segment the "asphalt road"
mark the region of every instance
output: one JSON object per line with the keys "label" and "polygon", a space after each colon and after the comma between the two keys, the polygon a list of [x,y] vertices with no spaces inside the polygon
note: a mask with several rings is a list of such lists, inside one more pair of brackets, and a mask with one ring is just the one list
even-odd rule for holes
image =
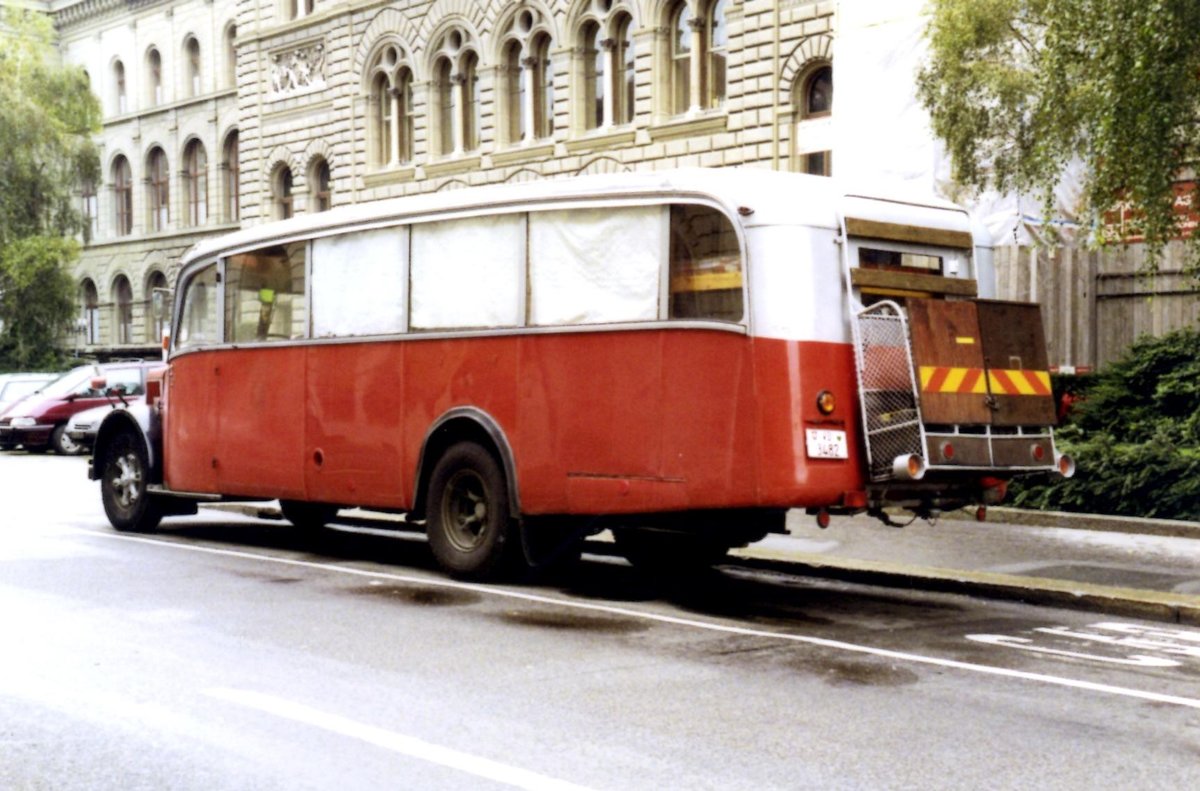
{"label": "asphalt road", "polygon": [[218,511],[168,521],[157,535],[127,536],[109,530],[81,459],[0,453],[0,789],[530,789],[1013,788],[1187,788],[1200,786],[1200,629],[952,595],[867,587],[787,574],[729,568],[687,583],[649,579],[613,557],[589,556],[569,573],[536,585],[463,586],[437,572],[420,537],[337,532],[315,547],[282,524]]}

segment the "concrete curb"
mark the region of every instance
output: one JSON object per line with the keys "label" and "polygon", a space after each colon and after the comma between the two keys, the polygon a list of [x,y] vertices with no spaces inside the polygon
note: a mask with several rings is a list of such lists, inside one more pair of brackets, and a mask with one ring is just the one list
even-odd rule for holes
{"label": "concrete curb", "polygon": [[[1054,607],[1059,607],[1187,625],[1200,626],[1200,596],[1105,586],[1087,583],[980,571],[971,571],[842,558],[821,554],[775,551],[752,546],[731,551],[732,564],[755,569],[885,587],[959,594]],[[1137,533],[1200,539],[1200,524],[1164,520],[1133,520],[1122,518],[1002,509],[1006,523]],[[203,507],[267,519],[283,519],[278,507],[267,503],[207,504]],[[341,515],[336,523],[360,527],[400,528],[402,520],[384,515],[362,518]],[[1010,514],[1035,514],[1031,521],[1009,518]]]}
{"label": "concrete curb", "polygon": [[[1004,524],[1089,530],[1101,532],[1114,532],[1147,535],[1200,539],[1200,523],[1188,521],[1045,511],[1007,507],[988,507],[989,520]],[[975,520],[974,510],[960,510],[945,513],[942,518],[956,520]]]}
{"label": "concrete curb", "polygon": [[1180,624],[1200,626],[1200,596],[1104,586],[1087,583],[987,572],[946,569],[840,558],[808,553],[775,553],[751,548],[733,550],[732,556],[739,565],[751,568],[887,587],[959,594],[1134,617]]}

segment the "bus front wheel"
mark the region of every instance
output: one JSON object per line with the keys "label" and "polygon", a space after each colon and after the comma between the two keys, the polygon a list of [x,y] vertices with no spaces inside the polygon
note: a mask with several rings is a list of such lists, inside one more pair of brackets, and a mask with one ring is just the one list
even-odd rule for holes
{"label": "bus front wheel", "polygon": [[157,527],[163,515],[161,504],[148,492],[149,474],[148,456],[141,438],[126,430],[115,437],[109,444],[103,460],[101,483],[102,501],[107,517],[114,528],[124,531],[149,531]]}
{"label": "bus front wheel", "polygon": [[484,580],[499,573],[520,553],[519,538],[510,512],[506,478],[498,462],[488,450],[473,442],[462,442],[450,447],[439,459],[431,475],[426,502],[427,530],[431,550],[440,565],[456,577]]}

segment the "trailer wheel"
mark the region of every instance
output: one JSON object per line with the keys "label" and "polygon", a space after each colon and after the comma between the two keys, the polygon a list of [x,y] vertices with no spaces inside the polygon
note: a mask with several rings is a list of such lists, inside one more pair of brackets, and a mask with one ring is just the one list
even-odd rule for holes
{"label": "trailer wheel", "polygon": [[283,517],[293,525],[303,531],[316,531],[324,527],[336,517],[339,511],[337,506],[320,503],[315,503],[291,500],[280,500],[280,507]]}
{"label": "trailer wheel", "polygon": [[471,579],[482,579],[494,576],[507,568],[520,553],[517,529],[510,513],[506,478],[498,462],[488,450],[472,442],[461,442],[448,448],[438,461],[430,478],[427,497],[427,531],[431,549],[438,563],[454,576]]}
{"label": "trailer wheel", "polygon": [[155,497],[148,492],[149,469],[147,452],[141,438],[130,431],[122,431],[111,439],[102,464],[101,486],[102,502],[109,521],[117,530],[143,532],[150,531],[157,527],[163,515],[163,509]]}

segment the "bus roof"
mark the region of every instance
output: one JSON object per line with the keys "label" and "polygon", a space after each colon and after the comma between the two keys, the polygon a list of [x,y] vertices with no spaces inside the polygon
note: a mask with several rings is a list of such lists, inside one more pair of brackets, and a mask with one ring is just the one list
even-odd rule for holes
{"label": "bus roof", "polygon": [[955,204],[929,195],[898,189],[861,189],[830,178],[750,168],[696,168],[593,175],[473,187],[359,203],[254,226],[200,241],[183,257],[185,262],[234,250],[335,231],[340,228],[374,224],[439,214],[523,207],[540,203],[605,200],[619,201],[642,198],[704,197],[723,205],[748,227],[785,224],[838,229],[845,215],[881,222],[901,222],[970,233],[972,224],[965,210]]}

